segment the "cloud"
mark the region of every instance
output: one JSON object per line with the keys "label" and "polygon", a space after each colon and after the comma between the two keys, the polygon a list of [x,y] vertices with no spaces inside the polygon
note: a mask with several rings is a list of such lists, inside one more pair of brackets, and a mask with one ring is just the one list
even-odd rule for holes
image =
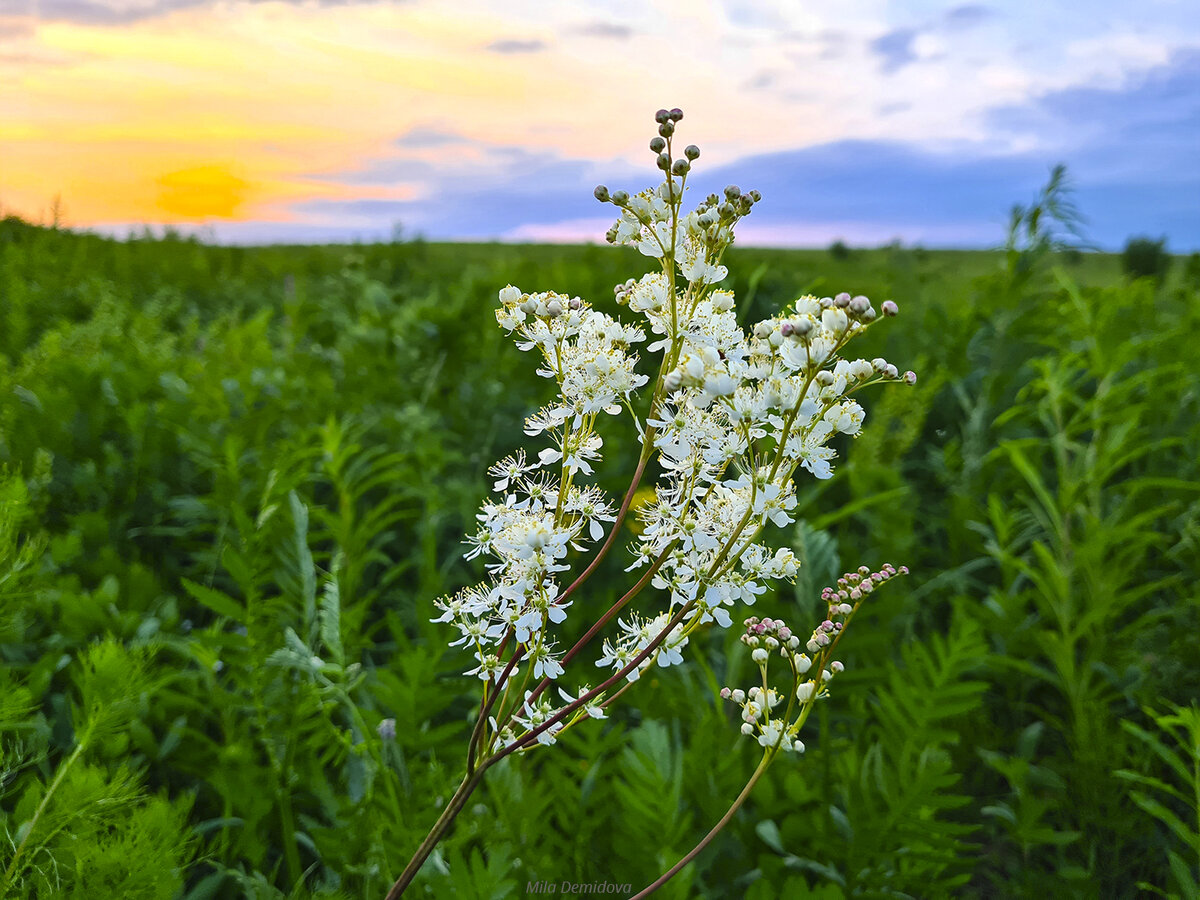
{"label": "cloud", "polygon": [[[65,21],[86,25],[119,26],[199,6],[215,5],[218,0],[136,0],[132,2],[113,2],[109,0],[0,0],[0,15],[28,15],[42,21]],[[383,0],[282,0],[297,5],[312,3],[324,7],[333,7],[375,3]],[[276,2],[276,0],[243,0],[248,3]],[[402,3],[408,0],[389,0],[389,2]]]}
{"label": "cloud", "polygon": [[976,4],[969,4],[952,8],[944,14],[943,19],[946,27],[953,29],[965,29],[974,27],[996,15],[996,11],[987,6]]}
{"label": "cloud", "polygon": [[462,143],[467,140],[461,134],[430,127],[416,127],[395,139],[394,144],[399,147],[420,149],[443,146]]}
{"label": "cloud", "polygon": [[[1055,162],[1067,162],[1088,237],[1101,247],[1117,250],[1131,233],[1166,234],[1173,251],[1200,249],[1200,166],[1194,154],[1200,143],[1200,51],[1186,51],[1118,88],[1079,87],[1047,93],[1024,105],[996,108],[986,116],[990,139],[933,148],[908,140],[844,140],[738,159],[714,169],[698,165],[688,183],[694,200],[731,182],[761,191],[764,198],[740,234],[743,244],[826,245],[835,238],[875,245],[896,238],[939,246],[996,246],[1003,242],[1009,208],[1034,197]],[[601,240],[611,211],[596,204],[590,193],[597,180],[632,191],[651,182],[651,172],[555,156],[517,146],[492,145],[433,129],[414,129],[395,142],[447,140],[448,152],[475,154],[478,164],[429,166],[425,195],[408,200],[323,200],[309,202],[300,210],[309,221],[372,229],[385,236],[393,220],[434,237],[476,239]],[[377,175],[394,166],[395,178],[412,177],[412,161],[394,160],[375,163]],[[1021,152],[1004,152],[1011,146],[1026,146]]]}
{"label": "cloud", "polygon": [[18,5],[24,7],[21,11],[44,21],[66,21],[87,25],[118,26],[200,5],[209,0],[155,0],[151,2],[132,5],[123,3],[117,4],[88,0],[40,0],[36,2],[22,3],[18,0],[1,0],[5,5],[5,12],[11,6],[15,13]]}
{"label": "cloud", "polygon": [[880,59],[880,70],[886,74],[894,72],[915,61],[917,57],[913,45],[919,33],[914,28],[897,28],[871,41],[870,48]]}
{"label": "cloud", "polygon": [[572,28],[573,32],[585,36],[621,40],[629,39],[634,33],[633,29],[626,25],[605,21],[594,21]]}
{"label": "cloud", "polygon": [[989,125],[997,134],[1079,157],[1086,164],[1111,175],[1165,183],[1200,182],[1200,166],[1195,148],[1200,147],[1200,94],[1195,90],[1200,81],[1200,50],[1179,50],[1163,65],[1150,68],[1117,88],[1075,87],[1043,94],[1027,105],[995,108],[989,115]]}
{"label": "cloud", "polygon": [[485,49],[493,52],[503,54],[526,54],[539,52],[545,49],[546,45],[543,41],[536,39],[500,39],[487,44]]}

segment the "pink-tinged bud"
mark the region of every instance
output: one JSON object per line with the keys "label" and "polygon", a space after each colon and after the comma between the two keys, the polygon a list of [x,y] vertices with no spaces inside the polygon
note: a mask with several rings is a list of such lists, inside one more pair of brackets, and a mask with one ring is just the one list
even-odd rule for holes
{"label": "pink-tinged bud", "polygon": [[857,573],[862,576],[866,576],[870,574],[870,570],[867,566],[863,565],[858,568]]}
{"label": "pink-tinged bud", "polygon": [[764,617],[762,620],[763,627],[768,629],[773,627],[774,623],[772,619],[768,617]]}
{"label": "pink-tinged bud", "polygon": [[844,671],[844,664],[841,662],[836,660],[831,663],[830,668],[834,674],[839,674]]}
{"label": "pink-tinged bud", "polygon": [[575,297],[570,299],[569,304],[570,309],[575,311],[579,310],[582,306],[582,302],[579,297]]}
{"label": "pink-tinged bud", "polygon": [[834,623],[830,620],[827,619],[822,622],[819,627],[822,630],[827,631],[832,630]]}
{"label": "pink-tinged bud", "polygon": [[910,385],[914,385],[917,380],[917,374],[913,371],[909,370],[904,373],[903,379],[906,384]]}
{"label": "pink-tinged bud", "polygon": [[843,615],[849,615],[853,611],[853,607],[849,603],[844,603],[839,605],[838,612]]}
{"label": "pink-tinged bud", "polygon": [[722,699],[730,699],[732,692],[730,688],[725,687],[720,690],[720,695]]}
{"label": "pink-tinged bud", "polygon": [[899,373],[897,367],[893,364],[889,363],[884,371],[885,376],[891,379],[895,379],[899,377]]}
{"label": "pink-tinged bud", "polygon": [[889,300],[884,302],[881,306],[882,311],[885,316],[892,317],[896,316],[899,312],[898,305],[893,301]]}
{"label": "pink-tinged bud", "polygon": [[909,571],[908,567],[903,565],[898,568],[898,573],[902,575],[908,575]]}
{"label": "pink-tinged bud", "polygon": [[855,588],[850,591],[850,599],[857,601],[863,597],[862,592],[859,588]]}
{"label": "pink-tinged bud", "polygon": [[780,327],[781,334],[785,337],[791,336],[794,330],[793,324],[789,321],[784,321]]}
{"label": "pink-tinged bud", "polygon": [[792,637],[792,632],[788,627],[784,626],[779,629],[779,636],[782,640],[787,641]]}
{"label": "pink-tinged bud", "polygon": [[851,298],[848,293],[843,292],[835,296],[833,302],[835,307],[840,308],[845,308],[849,306]]}

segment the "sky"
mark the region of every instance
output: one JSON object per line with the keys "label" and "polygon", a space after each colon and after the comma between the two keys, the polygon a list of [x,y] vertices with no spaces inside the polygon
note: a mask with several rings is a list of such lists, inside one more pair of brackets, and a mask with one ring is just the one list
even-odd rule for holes
{"label": "sky", "polygon": [[1200,3],[1195,0],[1094,0],[1086,6],[1053,0],[982,3],[866,0],[502,0],[0,0],[0,208],[39,222],[51,219],[55,198],[64,224],[112,233],[167,225],[225,243],[318,242],[424,236],[430,239],[599,242],[614,216],[591,195],[595,184],[635,191],[654,182],[653,114],[660,106],[684,109],[676,139],[702,148],[689,182],[698,196],[729,183],[760,190],[764,198],[739,230],[740,243],[769,246],[875,245],[897,240],[934,247],[987,247],[1003,242],[1010,207],[1031,201],[1055,164],[1066,163],[1090,243],[1117,250],[1130,235],[1165,236],[1172,252],[1200,251]]}

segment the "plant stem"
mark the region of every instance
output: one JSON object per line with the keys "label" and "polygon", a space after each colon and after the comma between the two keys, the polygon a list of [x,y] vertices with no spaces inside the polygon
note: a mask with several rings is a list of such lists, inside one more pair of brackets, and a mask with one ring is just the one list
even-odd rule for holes
{"label": "plant stem", "polygon": [[475,772],[465,777],[439,818],[415,853],[403,872],[386,895],[385,900],[397,900],[411,883],[428,857],[447,831],[471,794],[482,780],[484,773],[497,758],[493,757],[483,761]]}
{"label": "plant stem", "polygon": [[681,870],[705,848],[729,822],[749,796],[757,782],[766,771],[774,757],[773,748],[765,753],[758,766],[741,792],[724,815],[697,845],[677,863],[644,889],[629,899],[631,900],[642,900],[662,886]]}
{"label": "plant stem", "polygon": [[34,813],[24,837],[17,847],[11,860],[4,873],[3,882],[0,886],[5,896],[14,879],[21,871],[16,867],[24,851],[52,797],[60,786],[69,770],[81,755],[90,736],[90,730],[79,742],[70,756],[60,765],[53,781],[48,788]]}

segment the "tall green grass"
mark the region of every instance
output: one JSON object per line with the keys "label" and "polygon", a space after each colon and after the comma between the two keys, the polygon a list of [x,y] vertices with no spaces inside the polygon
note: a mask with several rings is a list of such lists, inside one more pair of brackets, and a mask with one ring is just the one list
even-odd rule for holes
{"label": "tall green grass", "polygon": [[[0,223],[0,897],[380,897],[453,790],[473,706],[461,656],[447,649],[430,601],[477,576],[458,544],[487,488],[485,467],[518,445],[520,419],[543,399],[537,378],[493,325],[494,293],[508,282],[606,298],[643,261],[613,248],[408,244],[337,247],[219,248],[178,240],[116,242],[8,222]],[[756,614],[812,612],[825,579],[859,559],[907,563],[915,577],[862,608],[837,704],[818,711],[805,758],[776,766],[715,847],[661,892],[668,897],[1197,896],[1195,700],[1199,692],[1200,393],[1187,348],[1200,329],[1200,287],[1177,270],[1163,282],[1125,280],[1118,256],[1060,254],[1018,241],[1007,254],[890,248],[841,252],[736,250],[728,261],[748,322],[804,292],[850,291],[901,303],[902,315],[878,342],[878,353],[921,372],[914,390],[887,394],[868,411],[875,420],[829,482],[801,482],[802,508],[839,511],[801,521],[790,542],[807,564],[795,588],[760,599]],[[753,765],[712,685],[738,681],[736,635],[709,632],[711,670],[696,663],[653,676],[621,716],[565,735],[560,752],[498,767],[417,883],[430,897],[521,897],[529,880],[650,882],[723,813]],[[608,607],[622,567],[616,559],[578,602],[584,613]],[[602,477],[614,489],[628,479],[619,463]],[[383,718],[396,719],[396,740],[378,734]]]}

